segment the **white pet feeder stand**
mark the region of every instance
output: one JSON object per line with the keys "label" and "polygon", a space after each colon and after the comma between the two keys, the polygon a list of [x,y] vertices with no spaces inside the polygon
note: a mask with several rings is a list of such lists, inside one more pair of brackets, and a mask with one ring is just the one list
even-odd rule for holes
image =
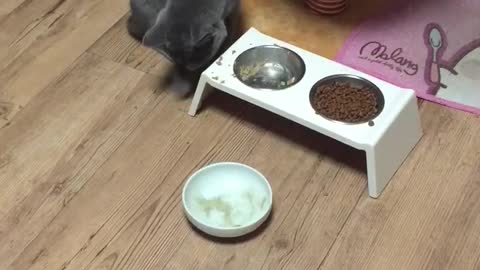
{"label": "white pet feeder stand", "polygon": [[[378,198],[395,173],[418,142],[422,136],[422,132],[416,98],[414,91],[397,87],[393,85],[333,61],[327,59],[263,34],[252,27],[224,53],[218,60],[202,73],[188,115],[195,116],[203,99],[207,94],[208,85],[219,90],[263,108],[357,149],[365,150],[367,158],[368,190],[370,198]],[[310,103],[309,96],[312,86],[322,78],[338,74],[350,74],[364,78],[375,84],[383,94],[385,103],[383,111],[374,120],[374,127],[367,124],[345,124],[332,121],[316,114]],[[264,45],[277,45],[291,50],[299,55],[305,63],[306,71],[302,79],[297,83],[289,88],[279,91],[265,91],[252,88],[246,85],[236,78],[233,71],[233,66],[236,59],[240,54],[248,49]]]}

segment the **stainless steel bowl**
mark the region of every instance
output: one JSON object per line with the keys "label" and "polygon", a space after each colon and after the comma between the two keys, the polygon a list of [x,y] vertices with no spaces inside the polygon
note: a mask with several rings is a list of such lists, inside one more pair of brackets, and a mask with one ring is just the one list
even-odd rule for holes
{"label": "stainless steel bowl", "polygon": [[358,76],[347,74],[339,74],[326,77],[318,81],[312,88],[309,95],[311,106],[315,109],[313,102],[313,98],[316,92],[317,88],[321,86],[321,85],[330,84],[334,82],[346,82],[355,87],[361,88],[362,87],[369,87],[375,96],[377,104],[377,112],[369,118],[361,122],[349,122],[341,121],[334,119],[328,117],[317,111],[317,113],[323,117],[336,122],[348,124],[360,124],[370,122],[370,127],[375,124],[371,121],[374,119],[379,115],[380,115],[384,108],[385,100],[383,94],[379,88],[375,84],[364,78]]}
{"label": "stainless steel bowl", "polygon": [[245,51],[239,55],[235,61],[233,68],[236,77],[247,86],[258,89],[279,90],[288,88],[299,82],[303,77],[305,73],[305,63],[299,55],[292,51],[286,48],[274,45],[266,45],[252,48]]}

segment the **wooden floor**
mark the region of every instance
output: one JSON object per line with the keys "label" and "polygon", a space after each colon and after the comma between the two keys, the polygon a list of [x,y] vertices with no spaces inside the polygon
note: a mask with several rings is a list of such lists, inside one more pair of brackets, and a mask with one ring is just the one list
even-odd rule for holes
{"label": "wooden floor", "polygon": [[[220,93],[213,93],[197,118],[190,118],[186,113],[192,96],[181,96],[168,85],[169,63],[151,51],[144,49],[127,35],[125,26],[128,4],[126,0],[1,0],[0,5],[0,270],[43,269],[49,270],[98,269],[155,270],[160,269],[324,269],[480,269],[480,118],[428,103],[421,103],[420,107],[425,136],[395,176],[379,200],[369,199],[366,189],[365,158],[363,154],[243,102]],[[193,230],[183,216],[180,193],[185,179],[196,169],[215,161],[240,161],[255,167],[267,176],[274,191],[274,213],[266,226],[250,237],[230,242],[210,239]],[[301,5],[290,0],[245,0],[245,23],[332,58],[355,23],[378,9],[380,1],[357,1],[345,15],[333,18],[320,18],[306,12]],[[300,33],[311,33],[310,39]]]}

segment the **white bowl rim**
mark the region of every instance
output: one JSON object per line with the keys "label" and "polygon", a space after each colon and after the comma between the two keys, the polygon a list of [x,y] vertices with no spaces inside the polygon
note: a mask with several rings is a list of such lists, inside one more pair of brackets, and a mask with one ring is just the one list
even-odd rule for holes
{"label": "white bowl rim", "polygon": [[[192,218],[203,225],[211,229],[223,231],[233,231],[245,229],[255,225],[259,221],[263,219],[265,215],[269,214],[272,208],[273,202],[273,194],[271,186],[267,179],[264,175],[254,168],[242,163],[234,162],[219,162],[207,165],[198,170],[190,176],[184,185],[182,192],[182,202],[184,210]],[[266,184],[268,188],[268,194],[270,201],[269,207],[265,210],[259,218],[252,221],[242,226],[236,227],[224,227],[214,226],[201,221],[192,214],[186,203],[186,192],[187,188],[192,180],[200,173],[206,170],[211,168],[225,165],[233,165],[243,167],[256,173]]]}

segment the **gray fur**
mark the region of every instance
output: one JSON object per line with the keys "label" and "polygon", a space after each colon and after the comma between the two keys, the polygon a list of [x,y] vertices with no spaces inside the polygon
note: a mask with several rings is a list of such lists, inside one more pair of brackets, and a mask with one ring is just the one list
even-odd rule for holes
{"label": "gray fur", "polygon": [[227,39],[229,32],[226,25],[226,21],[235,12],[240,0],[130,0],[131,9],[132,13],[128,23],[128,29],[131,35],[142,41],[145,46],[152,48],[166,57],[180,67],[190,71],[195,71],[205,67],[215,58]]}

